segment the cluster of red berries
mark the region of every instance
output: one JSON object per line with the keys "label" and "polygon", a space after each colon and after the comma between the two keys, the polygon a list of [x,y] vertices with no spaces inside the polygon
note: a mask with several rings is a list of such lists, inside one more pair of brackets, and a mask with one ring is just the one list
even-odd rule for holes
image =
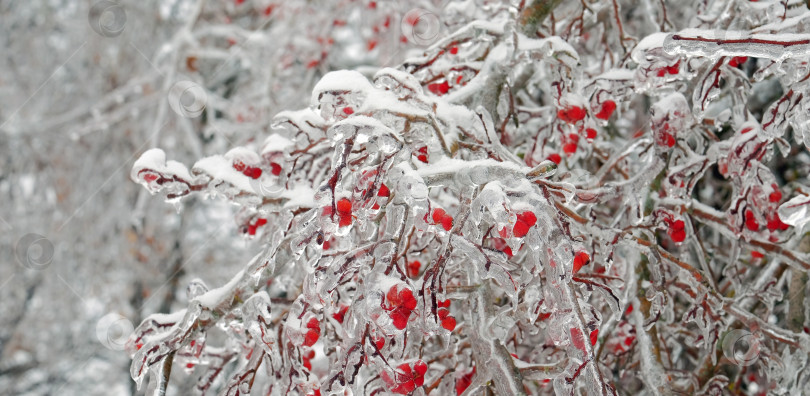
{"label": "cluster of red berries", "polygon": [[245,165],[242,161],[237,160],[233,162],[233,168],[238,171],[244,174],[244,175],[253,179],[258,179],[262,174],[262,170],[259,168]]}
{"label": "cluster of red berries", "polygon": [[417,155],[417,159],[422,162],[424,163],[428,163],[428,153],[427,148],[428,147],[424,146],[417,150],[418,154]]}
{"label": "cluster of red berries", "polygon": [[410,316],[416,308],[417,302],[411,290],[405,287],[399,288],[396,284],[389,289],[386,295],[387,304],[383,304],[383,309],[387,311],[389,316],[392,320],[395,327],[400,330],[404,329],[407,326]]}
{"label": "cluster of red berries", "polygon": [[391,392],[399,394],[408,394],[414,391],[417,387],[421,387],[424,383],[424,376],[427,371],[427,364],[420,360],[412,365],[405,363],[399,365],[394,373],[394,379],[385,370],[381,375],[382,380],[384,381]]}
{"label": "cluster of red berries", "polygon": [[447,231],[451,231],[453,224],[453,218],[447,214],[442,208],[437,208],[432,211],[432,216],[433,224],[441,224],[443,228]]}
{"label": "cluster of red berries", "polygon": [[559,110],[557,114],[558,118],[565,122],[570,124],[574,124],[582,120],[586,117],[587,113],[584,107],[576,106],[568,106],[570,107],[565,107]]}
{"label": "cluster of red berries", "polygon": [[[525,211],[517,214],[517,219],[511,230],[511,234],[515,237],[521,238],[527,235],[531,227],[535,225],[537,221],[536,215],[531,211]],[[506,238],[510,236],[509,230],[504,226],[499,232],[499,234],[502,238]]]}
{"label": "cluster of red berries", "polygon": [[667,233],[672,240],[677,243],[683,242],[686,238],[685,223],[684,221],[680,219],[676,220],[669,218],[665,220],[665,222],[668,228]]}
{"label": "cluster of red berries", "polygon": [[337,212],[339,219],[339,226],[342,227],[349,226],[352,221],[352,204],[350,200],[346,198],[341,198],[336,204]]}
{"label": "cluster of red berries", "polygon": [[450,315],[449,307],[451,302],[449,299],[444,301],[439,301],[438,304],[439,309],[437,314],[441,323],[442,327],[451,332],[455,329],[457,323],[455,318]]}
{"label": "cluster of red berries", "polygon": [[449,90],[450,86],[447,80],[444,80],[440,83],[434,83],[428,84],[427,89],[432,93],[439,96],[446,94]]}
{"label": "cluster of red berries", "polygon": [[307,330],[305,334],[304,339],[303,345],[310,347],[316,343],[319,338],[321,333],[320,324],[318,320],[313,317],[307,322],[306,326]]}
{"label": "cluster of red berries", "polygon": [[667,74],[671,75],[675,75],[679,73],[680,61],[679,59],[675,64],[669,66],[663,67],[658,69],[657,74],[658,77],[663,77],[667,75]]}
{"label": "cluster of red berries", "polygon": [[[590,127],[586,128],[580,124],[578,133],[570,133],[562,137],[561,143],[563,152],[568,156],[572,155],[576,152],[579,143],[580,135],[584,130],[585,136],[590,140],[596,139],[597,134],[597,130]],[[587,112],[585,108],[580,106],[568,106],[558,110],[557,115],[560,120],[570,124],[576,124],[585,119]],[[603,102],[598,110],[594,109],[594,117],[601,120],[608,120],[616,110],[617,106],[614,100],[607,100]],[[559,165],[561,158],[559,154],[553,153],[547,158]]]}
{"label": "cluster of red berries", "polygon": [[275,162],[271,162],[270,165],[271,169],[271,173],[275,176],[279,176],[281,173],[282,169],[281,165]]}

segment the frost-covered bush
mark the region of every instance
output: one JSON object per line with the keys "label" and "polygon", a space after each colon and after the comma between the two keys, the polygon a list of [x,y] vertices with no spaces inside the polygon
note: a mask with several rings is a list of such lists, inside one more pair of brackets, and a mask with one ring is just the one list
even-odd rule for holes
{"label": "frost-covered bush", "polygon": [[[810,240],[803,239],[810,196],[807,149],[810,145],[810,40],[807,5],[799,1],[562,2],[551,0],[507,3],[466,1],[443,4],[438,15],[448,33],[397,67],[326,72],[313,89],[309,107],[277,114],[264,139],[187,165],[169,160],[160,148],[145,152],[131,170],[132,179],[174,201],[194,193],[234,202],[240,230],[263,248],[228,284],[210,289],[199,280],[188,285],[189,304],[184,311],[148,316],[129,339],[132,379],[161,395],[173,375],[193,376],[199,393],[242,394],[631,394],[802,394],[810,392],[807,280]],[[402,22],[418,27],[418,16]],[[378,4],[357,4],[375,10]]]}

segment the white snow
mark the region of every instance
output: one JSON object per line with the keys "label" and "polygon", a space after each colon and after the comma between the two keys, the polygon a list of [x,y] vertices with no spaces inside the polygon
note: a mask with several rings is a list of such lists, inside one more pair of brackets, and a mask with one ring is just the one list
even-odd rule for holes
{"label": "white snow", "polygon": [[358,92],[366,93],[372,90],[373,87],[366,77],[356,71],[344,70],[330,72],[323,76],[313,89],[311,99],[311,105],[317,105],[321,94],[328,92]]}
{"label": "white snow", "polygon": [[286,137],[281,135],[277,133],[273,133],[265,139],[261,154],[276,152],[282,152],[288,147],[294,145],[294,142]]}

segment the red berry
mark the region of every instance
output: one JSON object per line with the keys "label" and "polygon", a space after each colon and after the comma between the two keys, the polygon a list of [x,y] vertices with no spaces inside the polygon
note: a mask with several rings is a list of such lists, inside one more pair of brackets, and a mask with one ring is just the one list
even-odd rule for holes
{"label": "red berry", "polygon": [[339,309],[337,313],[333,314],[332,317],[337,321],[342,324],[343,323],[345,319],[345,315],[348,310],[349,307],[346,305],[342,305]]}
{"label": "red berry", "polygon": [[446,216],[446,212],[442,209],[441,208],[437,208],[433,210],[432,215],[433,222],[436,224],[441,223],[442,219]]}
{"label": "red berry", "polygon": [[524,222],[520,220],[518,220],[513,227],[513,232],[514,236],[519,238],[523,237],[528,233],[530,226]]}
{"label": "red berry", "polygon": [[379,190],[377,195],[381,197],[389,197],[390,195],[390,191],[388,187],[384,184],[382,184]]}
{"label": "red berry", "polygon": [[401,289],[400,291],[396,285],[391,287],[386,295],[389,305],[385,309],[389,311],[389,315],[393,321],[394,326],[398,329],[401,330],[405,328],[411,314],[416,307],[417,303],[411,290],[407,288]]}
{"label": "red berry", "polygon": [[153,173],[145,173],[143,177],[144,181],[145,181],[148,183],[150,183],[158,179],[159,177],[159,176]]}
{"label": "red berry", "polygon": [[390,313],[389,314],[393,322],[393,324],[397,329],[402,330],[406,328],[410,315],[410,311],[408,311],[397,308]]}
{"label": "red berry", "polygon": [[414,365],[414,371],[418,374],[414,376],[414,381],[417,386],[422,386],[424,382],[424,375],[427,371],[427,364],[419,359]]}
{"label": "red berry", "polygon": [[350,107],[344,107],[342,111],[344,114],[349,115],[353,114],[354,112],[354,110]]}
{"label": "red berry", "polygon": [[781,230],[785,230],[789,228],[788,224],[783,223],[779,217],[777,213],[772,213],[766,217],[767,219],[767,228],[771,231]]}
{"label": "red berry", "polygon": [[238,161],[234,161],[233,166],[234,169],[240,172],[244,172],[246,168],[246,166],[243,162],[236,160]]}
{"label": "red berry", "polygon": [[761,253],[757,251],[751,251],[751,255],[753,259],[764,258],[764,254]]}
{"label": "red berry", "polygon": [[672,223],[667,231],[668,234],[673,241],[679,243],[684,241],[686,237],[685,224],[683,220],[677,220]]}
{"label": "red berry", "polygon": [[773,183],[772,188],[773,186],[774,190],[769,196],[769,201],[774,203],[778,203],[782,198],[782,194],[777,185]]}
{"label": "red berry", "polygon": [[261,168],[255,167],[247,167],[243,172],[245,175],[253,179],[257,179],[261,176],[262,172]]}
{"label": "red berry", "polygon": [[738,57],[734,57],[730,60],[728,64],[732,67],[736,67],[743,64],[749,59],[745,56],[740,56]]}
{"label": "red berry", "polygon": [[450,87],[448,82],[446,80],[441,83],[433,83],[428,85],[428,90],[434,94],[440,96],[446,94],[449,90]]}
{"label": "red berry", "polygon": [[280,175],[282,168],[280,164],[274,162],[270,164],[271,168],[271,173],[276,176]]}
{"label": "red berry", "polygon": [[443,308],[447,308],[450,306],[451,302],[448,298],[447,300],[437,302],[438,307]]}
{"label": "red berry", "polygon": [[457,395],[461,395],[471,384],[472,377],[473,377],[476,371],[475,367],[473,367],[472,371],[463,375],[462,377],[456,380],[456,389]]}
{"label": "red berry", "polygon": [[598,329],[594,329],[590,334],[590,341],[592,345],[592,346],[596,344],[598,336]]}
{"label": "red berry", "polygon": [[449,52],[454,55],[456,55],[458,52],[458,47],[453,47],[451,48],[450,48]]}
{"label": "red berry", "polygon": [[309,329],[305,335],[305,339],[303,345],[307,346],[311,346],[315,344],[319,338],[321,330],[320,329],[320,324],[316,318],[311,318],[307,324],[307,328]]}
{"label": "red berry", "polygon": [[667,72],[672,75],[677,74],[678,74],[679,70],[680,60],[673,65],[666,68]]}
{"label": "red berry", "polygon": [[384,338],[379,336],[375,336],[374,339],[374,343],[377,349],[381,349],[383,348],[385,344],[385,340]]}
{"label": "red berry", "polygon": [[339,214],[351,214],[352,212],[352,205],[350,201],[346,198],[341,198],[336,204],[337,210]]}
{"label": "red berry", "polygon": [[419,273],[421,266],[421,262],[417,260],[417,261],[410,262],[407,267],[408,271],[408,275],[412,278],[416,278],[419,274]]}
{"label": "red berry", "polygon": [[597,134],[597,132],[595,129],[591,128],[587,128],[586,131],[586,137],[591,140],[596,138]]}
{"label": "red berry", "polygon": [[558,117],[565,122],[573,124],[580,121],[584,119],[586,115],[586,112],[584,108],[577,106],[571,106],[571,107],[558,110]]}
{"label": "red berry", "polygon": [[576,254],[573,261],[573,272],[574,274],[578,273],[583,266],[588,264],[590,260],[590,256],[586,252],[582,251]]}
{"label": "red berry", "polygon": [[517,215],[518,220],[522,221],[528,225],[530,227],[535,225],[537,221],[536,215],[533,212],[529,211],[525,211]]}
{"label": "red berry", "polygon": [[349,214],[339,214],[339,227],[345,227],[351,225],[352,221],[352,216]]}
{"label": "red berry", "polygon": [[448,317],[442,320],[442,327],[451,332],[455,329],[457,323],[455,318],[451,316],[448,316]]}
{"label": "red berry", "polygon": [[555,164],[559,165],[561,161],[561,157],[560,155],[556,153],[552,153],[552,154],[548,156],[548,159],[555,163]]}
{"label": "red berry", "polygon": [[603,120],[608,120],[616,109],[616,103],[612,100],[608,100],[603,103],[601,108],[599,112],[594,116],[597,118]]}
{"label": "red berry", "polygon": [[563,151],[569,156],[575,153],[577,149],[577,145],[572,143],[568,143],[563,145]]}
{"label": "red berry", "polygon": [[753,212],[750,209],[745,211],[745,226],[751,231],[757,231],[759,230],[759,226],[758,222],[755,217]]}
{"label": "red berry", "polygon": [[442,226],[443,227],[445,231],[449,231],[452,229],[453,225],[453,218],[450,216],[446,215],[442,218],[441,222]]}

